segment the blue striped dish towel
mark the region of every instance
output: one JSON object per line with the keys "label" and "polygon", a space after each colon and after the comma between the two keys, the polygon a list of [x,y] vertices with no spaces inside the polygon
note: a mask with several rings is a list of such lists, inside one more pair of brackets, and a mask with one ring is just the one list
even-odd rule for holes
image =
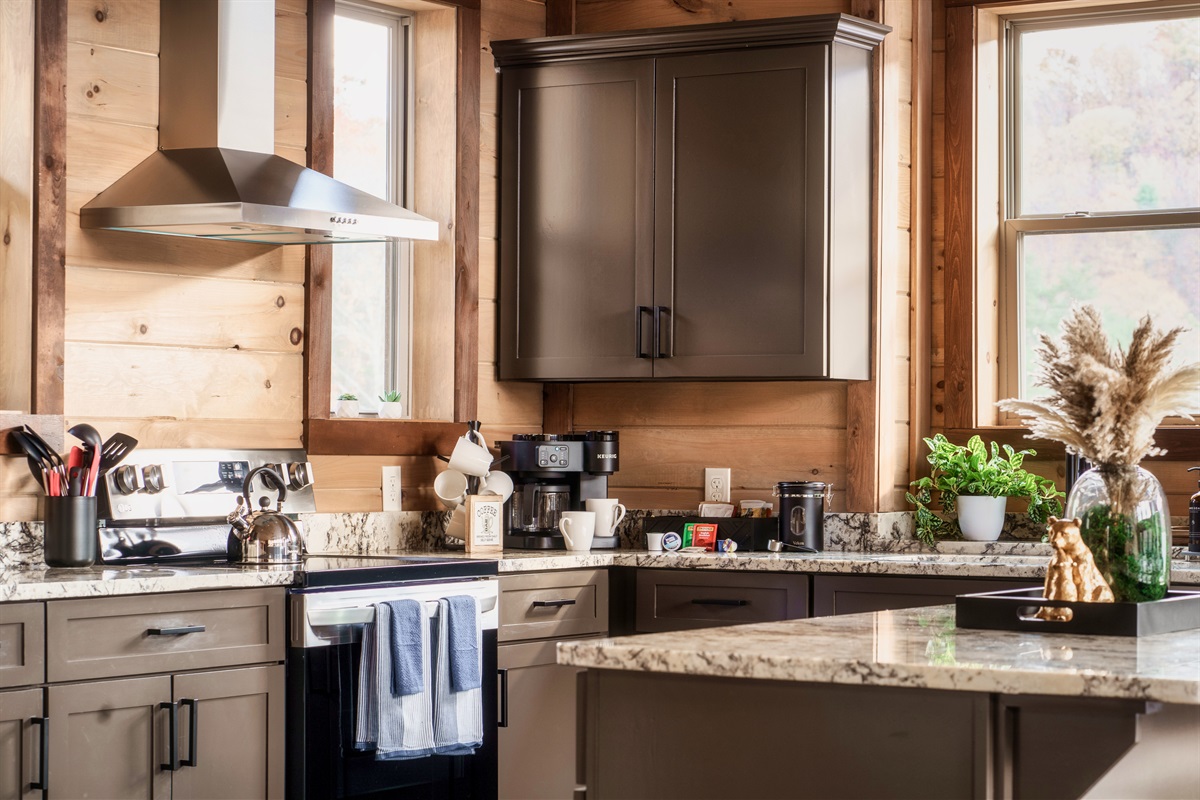
{"label": "blue striped dish towel", "polygon": [[482,649],[479,604],[477,598],[461,595],[439,599],[438,604],[434,698],[434,752],[444,755],[468,755],[481,745],[483,740],[481,664]]}
{"label": "blue striped dish towel", "polygon": [[[397,665],[412,664],[411,644],[420,641],[419,665],[430,665],[429,613],[423,602],[403,600],[375,604],[375,622],[364,626],[360,665],[355,748],[364,750],[375,747],[377,760],[407,759],[424,757],[434,752],[432,680],[429,669],[423,668],[419,691],[399,695],[393,688],[393,676]],[[392,621],[394,606],[401,609],[403,641],[395,642]],[[415,689],[410,675],[397,680],[395,686],[401,690]],[[416,615],[411,607],[402,604],[416,606]]]}

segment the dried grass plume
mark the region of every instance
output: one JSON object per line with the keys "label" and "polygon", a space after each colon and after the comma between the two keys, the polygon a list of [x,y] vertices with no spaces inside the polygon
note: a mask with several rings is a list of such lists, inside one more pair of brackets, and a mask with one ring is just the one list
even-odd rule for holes
{"label": "dried grass plume", "polygon": [[1141,319],[1126,349],[1110,346],[1099,312],[1090,305],[1077,306],[1061,324],[1062,338],[1058,342],[1043,334],[1037,353],[1041,366],[1035,383],[1050,390],[1048,396],[1039,400],[1004,399],[997,404],[1002,410],[1022,416],[1031,429],[1030,437],[1061,441],[1068,450],[1099,466],[1132,467],[1148,456],[1161,455],[1166,451],[1154,446],[1154,431],[1166,416],[1177,415],[1190,419],[1200,412],[1200,361],[1174,369],[1171,364],[1171,353],[1183,327],[1163,332],[1156,330],[1149,315]]}

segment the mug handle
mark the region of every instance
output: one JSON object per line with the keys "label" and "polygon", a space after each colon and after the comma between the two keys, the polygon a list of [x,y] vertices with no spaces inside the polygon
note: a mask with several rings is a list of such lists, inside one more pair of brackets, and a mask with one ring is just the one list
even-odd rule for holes
{"label": "mug handle", "polygon": [[573,542],[567,531],[567,527],[570,527],[572,520],[566,517],[562,517],[559,522],[559,530],[566,542],[568,547],[573,547]]}
{"label": "mug handle", "polygon": [[614,520],[610,529],[607,535],[612,535],[613,533],[626,516],[627,510],[625,506],[619,503],[618,503],[613,507],[620,512],[619,513]]}

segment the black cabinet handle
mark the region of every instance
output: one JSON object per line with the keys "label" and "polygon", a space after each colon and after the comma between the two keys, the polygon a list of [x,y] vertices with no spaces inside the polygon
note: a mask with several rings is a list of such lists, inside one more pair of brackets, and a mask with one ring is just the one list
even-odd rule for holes
{"label": "black cabinet handle", "polygon": [[499,676],[501,685],[500,690],[500,718],[497,724],[498,727],[503,728],[508,727],[508,669],[497,669]]}
{"label": "black cabinet handle", "polygon": [[205,625],[189,625],[185,626],[164,628],[151,628],[147,630],[147,634],[151,636],[175,636],[193,633],[203,632],[207,629]]}
{"label": "black cabinet handle", "polygon": [[198,699],[186,698],[179,701],[179,706],[186,706],[190,709],[189,724],[189,757],[180,761],[180,766],[193,767],[198,766]]}
{"label": "black cabinet handle", "polygon": [[40,727],[39,777],[39,781],[31,781],[29,789],[34,790],[41,790],[45,798],[48,790],[48,762],[49,732],[48,727],[49,717],[31,717],[29,722]]}
{"label": "black cabinet handle", "polygon": [[169,713],[168,730],[169,749],[168,762],[160,765],[164,771],[176,771],[178,767],[178,705],[173,702],[160,702],[159,709],[167,709]]}
{"label": "black cabinet handle", "polygon": [[531,605],[535,608],[548,607],[558,608],[559,607],[574,605],[577,601],[574,599],[560,599],[547,601],[538,600],[532,601]]}
{"label": "black cabinet handle", "polygon": [[668,358],[674,355],[670,352],[664,352],[663,347],[663,340],[666,338],[663,329],[663,323],[662,318],[665,314],[668,318],[671,312],[669,307],[663,306],[654,306],[654,358]]}
{"label": "black cabinet handle", "polygon": [[635,313],[636,358],[652,358],[650,353],[645,352],[643,345],[644,338],[643,333],[643,321],[644,315],[652,313],[651,308],[646,306],[636,306]]}
{"label": "black cabinet handle", "polygon": [[703,605],[709,605],[737,607],[750,605],[750,601],[742,599],[710,598],[698,598],[691,601],[692,604]]}

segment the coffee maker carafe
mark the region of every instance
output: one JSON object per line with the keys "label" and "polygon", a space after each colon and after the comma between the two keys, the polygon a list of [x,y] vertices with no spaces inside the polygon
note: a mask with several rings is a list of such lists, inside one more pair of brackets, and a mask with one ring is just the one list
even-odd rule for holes
{"label": "coffee maker carafe", "polygon": [[[564,549],[565,543],[557,527],[563,511],[583,511],[587,500],[608,497],[608,476],[617,471],[619,451],[617,431],[590,431],[585,433],[561,434],[522,434],[498,443],[504,470],[512,477],[514,488],[506,510],[509,529],[504,537],[504,547],[519,549]],[[592,548],[613,548],[617,546],[618,536],[597,536],[593,540]]]}

